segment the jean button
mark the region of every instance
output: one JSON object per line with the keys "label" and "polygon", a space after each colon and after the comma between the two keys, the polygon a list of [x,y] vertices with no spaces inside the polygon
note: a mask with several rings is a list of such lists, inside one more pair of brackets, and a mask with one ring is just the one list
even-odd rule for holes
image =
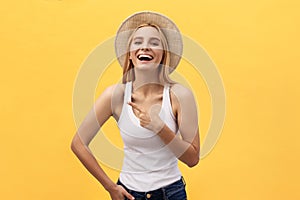
{"label": "jean button", "polygon": [[146,195],[147,199],[151,198],[151,194],[147,193],[149,194]]}

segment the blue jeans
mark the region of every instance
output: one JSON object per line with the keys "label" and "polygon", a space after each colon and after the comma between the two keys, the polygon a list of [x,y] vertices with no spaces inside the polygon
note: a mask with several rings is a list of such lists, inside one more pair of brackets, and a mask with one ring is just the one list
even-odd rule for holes
{"label": "blue jeans", "polygon": [[[186,190],[185,189],[185,185],[186,185],[184,180],[183,177],[181,179],[171,184],[153,191],[145,192],[139,192],[128,189],[125,185],[118,180],[117,184],[122,186],[129,193],[135,197],[135,200],[186,200],[187,198]],[[129,200],[126,198],[125,196],[125,200]]]}

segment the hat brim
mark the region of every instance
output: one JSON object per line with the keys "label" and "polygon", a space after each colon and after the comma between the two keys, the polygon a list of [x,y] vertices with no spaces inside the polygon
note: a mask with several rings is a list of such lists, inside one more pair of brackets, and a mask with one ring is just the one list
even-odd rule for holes
{"label": "hat brim", "polygon": [[137,27],[143,24],[155,24],[160,28],[164,35],[167,41],[170,55],[170,73],[175,70],[181,59],[183,46],[181,34],[179,30],[175,24],[170,19],[165,16],[158,13],[148,11],[139,12],[134,14],[130,16],[122,23],[117,32],[115,40],[115,50],[117,58],[121,66],[123,67],[125,60],[127,52],[127,47],[129,38]]}

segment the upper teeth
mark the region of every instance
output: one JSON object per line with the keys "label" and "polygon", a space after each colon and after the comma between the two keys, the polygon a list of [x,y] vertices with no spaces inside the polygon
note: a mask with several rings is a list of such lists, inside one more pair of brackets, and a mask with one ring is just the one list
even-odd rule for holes
{"label": "upper teeth", "polygon": [[140,54],[142,55],[138,55],[138,58],[144,58],[142,57],[152,59],[152,56],[144,54]]}

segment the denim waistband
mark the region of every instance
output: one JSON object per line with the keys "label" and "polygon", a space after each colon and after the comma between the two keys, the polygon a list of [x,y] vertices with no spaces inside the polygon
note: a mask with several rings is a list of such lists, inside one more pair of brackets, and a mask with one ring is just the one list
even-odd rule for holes
{"label": "denim waistband", "polygon": [[128,188],[118,179],[118,180],[117,184],[122,186],[127,192],[132,193],[134,192],[135,194],[144,195],[160,195],[165,193],[168,189],[173,187],[175,185],[182,184],[184,186],[186,185],[185,181],[183,177],[182,176],[180,180],[179,178],[179,180],[172,183],[168,185],[155,190],[142,192],[135,191]]}

